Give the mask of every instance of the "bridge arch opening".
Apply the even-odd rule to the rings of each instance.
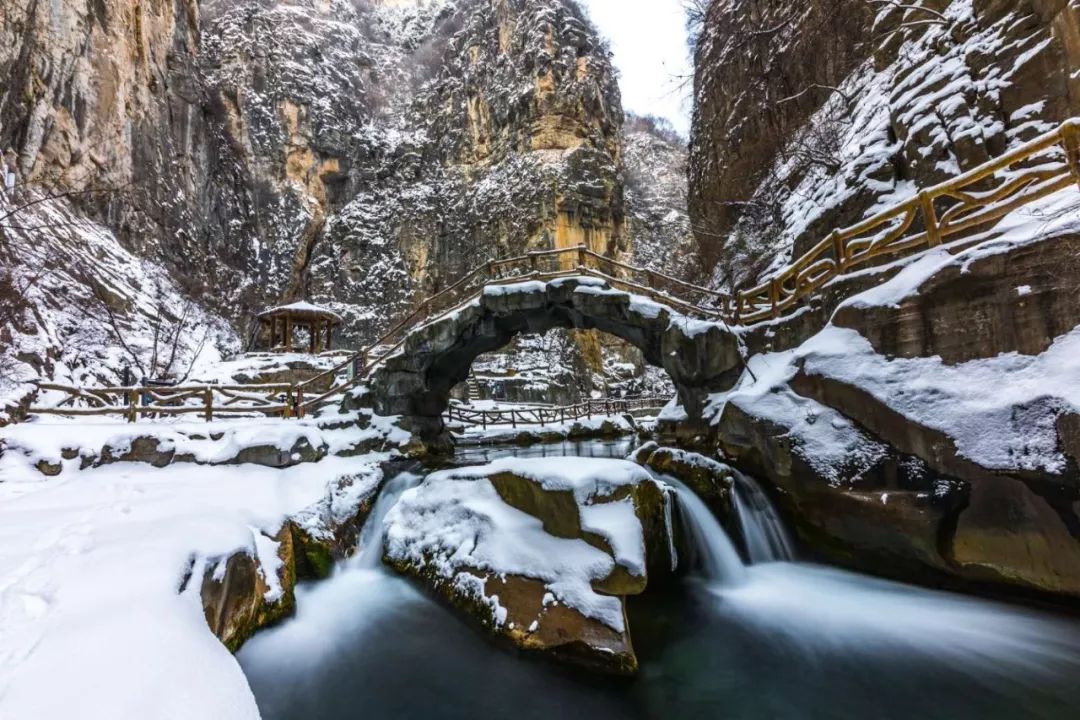
[[[545,282],[533,281],[486,287],[476,299],[414,330],[404,341],[401,351],[388,358],[372,375],[371,384],[375,409],[380,415],[402,416],[402,425],[431,450],[447,450],[453,446],[443,420],[454,387],[467,379],[474,362],[481,356],[504,348],[517,336],[543,334],[558,328],[602,331],[637,347],[646,362],[667,371],[690,420],[699,419],[709,394],[729,389],[742,371],[736,336],[725,325],[688,318],[659,303],[612,287],[607,282],[593,277],[566,277]]]

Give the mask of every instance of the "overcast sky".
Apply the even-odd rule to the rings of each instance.
[[[688,101],[689,89],[679,90],[680,81],[692,72],[687,46],[687,37],[681,0],[579,0],[587,8],[598,29],[610,40],[615,63],[620,72],[620,83],[625,109],[638,114],[652,114],[668,118],[682,134],[688,134],[690,106]]]

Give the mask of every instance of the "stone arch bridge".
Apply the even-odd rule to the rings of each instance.
[[[542,281],[537,280],[484,287],[473,300],[410,332],[399,349],[374,368],[368,384],[377,414],[402,417],[404,427],[431,449],[449,445],[442,417],[448,407],[451,389],[468,377],[472,363],[478,356],[504,347],[518,334],[541,334],[555,328],[597,330],[614,335],[639,349],[648,363],[664,369],[671,376],[690,421],[700,417],[708,394],[730,388],[742,370],[737,338],[724,324],[688,317],[661,303],[614,287],[612,281],[585,274]]]

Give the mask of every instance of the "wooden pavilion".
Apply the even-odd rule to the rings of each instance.
[[[306,330],[308,335],[308,345],[307,352],[314,354],[332,349],[332,341],[334,330],[342,324],[342,318],[331,310],[303,301],[276,307],[261,313],[258,317],[260,328],[259,336],[265,339],[267,349],[274,351],[291,352],[295,351],[294,337],[296,330]]]

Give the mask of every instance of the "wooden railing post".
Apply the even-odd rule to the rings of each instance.
[[[305,410],[303,405],[304,401],[304,388],[301,386],[296,389],[296,415],[297,419],[303,419],[305,415]]]
[[[291,419],[293,412],[294,385],[290,385],[286,391],[285,406],[283,414],[283,419]]]
[[[585,268],[587,259],[586,252],[586,245],[580,244],[578,247],[578,266],[581,268]]]
[[[1065,122],[1061,128],[1062,140],[1068,166],[1075,182],[1080,186],[1080,124],[1074,119]]]
[[[207,386],[204,390],[203,398],[204,412],[204,420],[209,423],[212,420],[213,412],[213,391],[211,387]]]
[[[770,284],[771,315],[775,320],[779,315],[780,289],[780,283],[778,278],[773,278]]]
[[[135,423],[138,417],[138,405],[140,398],[140,394],[138,389],[134,388],[128,391],[128,401],[129,399],[127,418],[128,422]]]
[[[529,252],[528,255],[530,266],[531,272],[534,273],[538,272],[538,256],[533,252]]]
[[[845,270],[847,262],[845,242],[842,235],[838,230],[834,230],[831,234],[832,241],[836,262],[837,274],[842,274]]]
[[[927,191],[923,191],[919,193],[919,200],[923,214],[926,227],[927,239],[929,247],[935,247],[941,244],[941,233],[935,209],[933,203],[933,199]]]

